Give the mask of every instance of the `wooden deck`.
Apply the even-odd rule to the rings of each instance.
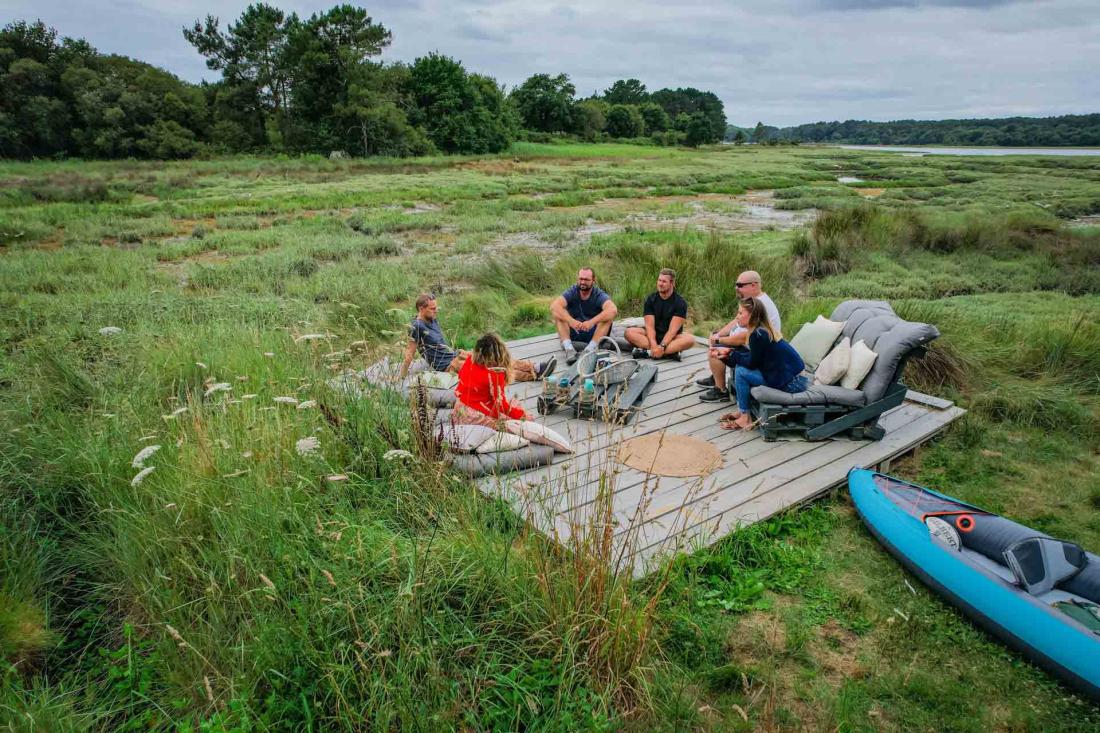
[[[746,526],[820,494],[842,483],[851,467],[889,467],[889,461],[928,440],[965,412],[948,401],[910,391],[904,404],[880,418],[888,434],[880,441],[854,441],[844,438],[811,443],[800,439],[765,442],[758,432],[727,431],[718,426],[718,416],[732,409],[731,403],[702,403],[694,380],[708,374],[705,343],[700,346],[685,352],[682,363],[659,361],[660,374],[641,411],[628,426],[614,428],[605,422],[574,419],[570,408],[535,419],[570,437],[576,451],[574,455],[557,454],[553,465],[481,480],[479,485],[486,494],[502,497],[537,528],[563,543],[590,541],[610,524],[614,531],[615,556],[632,565],[636,574],[644,574],[661,556],[710,544],[742,526]],[[616,459],[618,445],[625,439],[662,430],[710,441],[723,453],[724,464],[704,478],[663,478],[627,467]],[[557,337],[550,335],[509,342],[513,357],[535,360],[562,355]],[[508,393],[536,416],[535,400],[543,385],[537,382],[511,385]]]

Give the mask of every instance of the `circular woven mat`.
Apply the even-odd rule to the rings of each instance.
[[[618,461],[632,468],[651,474],[675,477],[704,476],[720,467],[723,461],[720,451],[710,442],[696,438],[661,431],[626,440],[619,448]]]

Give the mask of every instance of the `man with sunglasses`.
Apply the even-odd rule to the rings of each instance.
[[[416,300],[417,317],[410,324],[408,341],[399,375],[403,379],[407,375],[410,365],[418,351],[433,371],[446,371],[457,373],[471,353],[464,350],[454,350],[448,344],[437,319],[438,305],[436,298],[433,293],[421,293]],[[519,359],[513,360],[513,373],[514,381],[532,381],[549,375],[556,369],[557,359],[553,357],[537,364]]]
[[[711,402],[725,402],[730,400],[726,379],[726,368],[735,364],[729,357],[732,350],[746,347],[749,332],[738,325],[736,318],[710,335],[710,350],[708,359],[711,376],[696,380],[697,385],[708,388],[700,396],[701,400]],[[773,301],[762,289],[760,274],[755,271],[747,271],[740,274],[736,282],[736,291],[739,299],[756,298],[763,302],[768,314],[769,321],[777,331],[781,331],[781,324],[779,312]]]

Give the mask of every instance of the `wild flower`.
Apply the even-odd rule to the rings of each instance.
[[[131,482],[131,487],[137,487],[143,482],[145,478],[155,470],[154,466],[144,467],[137,475],[136,473]]]
[[[250,458],[254,455],[252,451],[244,451],[240,454],[242,458]]]
[[[340,482],[348,480],[348,476],[345,474],[334,474],[326,477],[326,480],[330,482]]]
[[[259,395],[255,394],[245,394],[247,395],[242,395],[241,399],[244,400],[249,400],[254,399]]]
[[[296,409],[300,410],[312,408],[316,406],[317,402],[314,400],[308,400],[298,404]]]
[[[320,443],[319,439],[313,436],[311,436],[297,440],[295,447],[296,452],[301,456],[310,456],[315,454],[320,447]]]
[[[283,404],[287,404],[298,405],[298,400],[291,396],[277,396],[272,399],[276,403]]]
[[[299,343],[303,341],[311,341],[332,338],[332,336],[328,334],[318,333],[310,333],[308,334],[304,334],[294,338],[294,342]]]
[[[202,362],[196,361],[194,365],[199,367],[199,368],[204,370],[208,368],[206,364]]]
[[[107,336],[113,336],[122,333],[122,328],[115,326],[107,326],[102,328],[98,331],[100,335]]]
[[[165,624],[166,630],[171,638],[177,642],[181,648],[188,645],[179,632],[175,628],[168,624]]]
[[[228,391],[232,388],[230,384],[225,382],[218,382],[209,387],[204,393],[204,397],[208,397],[215,393],[223,391]]]
[[[131,463],[132,467],[140,469],[145,468],[145,461],[155,454],[160,449],[161,445],[151,445],[145,447],[134,456]]]
[[[383,459],[389,461],[400,459],[410,459],[414,457],[409,451],[401,449],[392,449],[383,454]]]

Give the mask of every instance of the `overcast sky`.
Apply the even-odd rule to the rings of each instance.
[[[639,77],[650,90],[688,85],[715,92],[723,100],[729,121],[746,127],[758,121],[781,126],[821,120],[1042,116],[1100,111],[1100,11],[1097,0],[774,0],[739,1],[563,0],[554,3],[511,0],[385,0],[364,4],[374,18],[392,31],[395,39],[382,58],[409,61],[431,50],[443,52],[511,87],[535,73],[568,73],[581,97],[602,90],[619,78]],[[0,22],[41,19],[64,35],[85,38],[102,52],[123,54],[157,65],[191,81],[218,78],[182,37],[181,28],[210,13],[220,18],[224,29],[249,3],[204,0],[0,0]],[[268,3],[306,17],[339,2],[274,1]]]

